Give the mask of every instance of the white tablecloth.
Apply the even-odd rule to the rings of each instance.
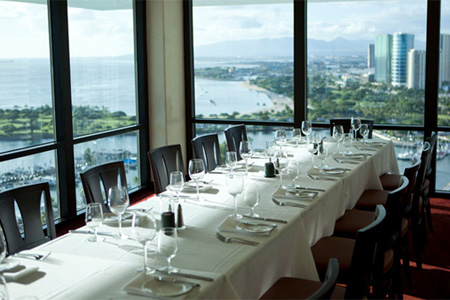
[[[252,159],[253,166],[245,180],[245,185],[258,184],[261,192],[261,200],[255,211],[262,216],[287,220],[288,224],[280,224],[270,236],[241,236],[260,243],[257,247],[233,243],[226,244],[218,240],[215,234],[217,226],[233,211],[233,199],[226,191],[224,174],[206,174],[204,180],[212,180],[212,189],[200,194],[205,200],[205,204],[198,204],[193,201],[182,202],[184,220],[187,228],[179,233],[179,250],[172,263],[184,272],[213,277],[213,282],[191,280],[202,285],[182,298],[233,299],[258,298],[282,275],[319,280],[310,248],[321,237],[333,234],[334,221],[343,214],[345,210],[352,207],[365,189],[382,189],[378,176],[386,172],[399,173],[392,141],[376,151],[361,151],[372,155],[359,164],[338,164],[331,157],[325,162],[331,166],[338,166],[353,169],[337,181],[314,181],[305,175],[311,164],[310,154],[303,148],[286,147],[295,160],[301,162],[302,170],[298,183],[303,186],[327,189],[312,200],[300,201],[308,206],[304,208],[276,206],[270,196],[279,186],[279,178],[263,178],[264,159]],[[93,243],[86,241],[89,235],[77,234],[68,234],[35,249],[41,251],[52,251],[44,262],[14,257],[27,267],[38,266],[40,271],[15,282],[7,283],[12,299],[22,296],[34,295],[41,299],[138,299],[142,297],[127,294],[121,289],[138,276],[136,269],[143,264],[142,245],[132,240],[122,240],[106,237],[105,242]],[[134,207],[153,208],[154,215],[158,219],[167,198],[154,197]],[[150,246],[149,264],[156,267],[164,266],[165,261],[155,253],[156,238]],[[239,196],[238,201],[238,213],[246,213],[250,210]],[[104,225],[98,231],[117,232],[117,227]],[[335,144],[330,144],[330,152],[334,151]],[[237,236],[228,232],[227,236]]]

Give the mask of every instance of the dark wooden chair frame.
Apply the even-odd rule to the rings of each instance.
[[[240,147],[240,142],[244,140],[247,140],[247,135],[246,128],[244,124],[239,125],[231,126],[224,130],[225,135],[227,143],[228,151],[235,151],[237,154],[237,159],[242,161],[242,157],[240,156],[239,145]]]
[[[217,134],[209,134],[207,135],[199,136],[191,140],[194,156],[196,158],[203,159],[206,165],[205,167],[207,172],[213,171],[216,167],[221,165],[222,163],[219,140]]]

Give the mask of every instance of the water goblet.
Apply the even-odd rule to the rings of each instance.
[[[353,137],[352,133],[345,133],[343,137],[343,144],[346,148],[346,152],[343,154],[346,155],[352,154],[352,152],[350,150],[351,145],[352,147]]]
[[[167,261],[167,265],[159,270],[163,271],[167,271],[169,273],[175,273],[179,271],[179,270],[171,265],[171,261],[176,255],[178,250],[178,246],[177,229],[172,227],[164,227],[159,230],[158,241],[158,251]]]
[[[296,180],[299,178],[300,174],[300,164],[298,161],[294,160],[290,160],[288,161],[287,170],[287,175],[291,177],[292,177],[292,183],[286,186],[288,188],[296,188],[297,184],[296,185]]]
[[[2,263],[6,257],[7,252],[7,248],[6,241],[1,225],[0,227],[0,263]]]
[[[152,213],[150,212],[144,212],[134,211],[132,221],[132,226],[131,232],[134,239],[143,245],[144,253],[144,263],[143,267],[138,268],[136,272],[144,272],[148,274],[155,272],[151,267],[148,266],[148,245],[154,238],[156,234],[156,223]]]
[[[5,279],[4,278],[0,272],[0,300],[7,300],[9,299],[9,295]]]
[[[167,186],[167,190],[176,193],[177,200],[179,203],[179,193],[183,190],[184,186],[184,176],[182,172],[180,171],[174,171],[170,173],[169,185]]]
[[[108,191],[108,204],[112,213],[118,216],[119,234],[118,238],[122,239],[126,239],[129,237],[123,233],[122,228],[122,216],[123,214],[129,206],[129,198],[128,191],[126,186],[112,186]]]
[[[351,126],[354,132],[354,139],[357,139],[358,135],[358,130],[360,129],[361,125],[361,120],[358,118],[352,117],[351,120]]]
[[[318,151],[318,145],[319,145],[314,136],[313,134],[310,143],[307,144],[306,148],[311,155],[311,167],[314,167],[314,158]]]
[[[324,169],[328,166],[326,164],[325,166],[325,161],[328,157],[328,147],[323,144],[323,141],[321,144],[320,142],[317,153],[318,158],[322,161],[321,166],[320,164],[319,169]]]
[[[248,160],[252,155],[252,143],[249,141],[241,141],[240,144],[240,153],[241,157],[245,160],[246,171],[246,175],[248,175]]]
[[[361,124],[360,129],[360,133],[363,138],[363,141],[366,142],[367,140],[367,138],[369,134],[369,128],[368,124]]]
[[[284,130],[276,130],[275,134],[275,138],[274,139],[276,142],[280,147],[280,150],[282,146],[286,141],[287,136],[286,135],[286,131]]]
[[[244,202],[251,208],[251,212],[244,215],[251,217],[251,218],[258,217],[260,216],[254,212],[255,207],[259,204],[260,196],[259,187],[256,183],[252,185],[248,185],[245,189],[244,194]]]
[[[94,230],[94,236],[89,238],[88,239],[89,242],[96,242],[101,241],[104,239],[97,236],[98,229],[103,223],[103,211],[102,207],[100,203],[89,203],[86,207],[86,212],[85,217],[86,225]]]
[[[237,166],[237,153],[234,151],[229,151],[227,152],[226,153],[226,164],[229,169],[230,167],[230,170],[232,173]]]
[[[305,121],[307,120],[303,121],[302,122],[301,129],[303,133],[303,134],[307,136],[307,143],[309,143],[309,136],[312,132],[312,125],[311,121]]]
[[[274,165],[275,169],[279,172],[280,178],[280,183],[279,187],[283,188],[283,173],[286,169],[288,161],[287,155],[286,152],[285,152],[281,150],[278,150],[274,151]]]
[[[337,152],[340,153],[340,142],[342,141],[344,133],[344,130],[342,125],[336,125],[334,126],[333,127],[333,138],[337,143]]]
[[[204,177],[205,173],[205,165],[202,159],[191,159],[189,162],[189,175],[191,179],[195,181],[196,185],[197,201],[200,201],[199,186],[199,181]]]
[[[300,141],[302,137],[302,133],[300,128],[294,128],[293,131],[293,139],[296,143],[296,144],[297,149],[299,145],[299,141]]]
[[[233,196],[234,200],[234,213],[228,216],[237,219],[239,219],[243,217],[237,213],[237,195],[239,195],[243,190],[244,185],[244,181],[242,176],[241,173],[231,172],[226,174],[226,180],[227,192]]]

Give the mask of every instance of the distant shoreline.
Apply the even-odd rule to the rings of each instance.
[[[257,91],[266,94],[271,101],[272,105],[272,106],[262,108],[258,110],[251,112],[254,113],[267,112],[274,113],[281,112],[285,110],[286,105],[292,109],[293,111],[293,100],[288,97],[277,94],[259,86],[250,84],[248,81],[242,81],[241,84],[242,87]]]

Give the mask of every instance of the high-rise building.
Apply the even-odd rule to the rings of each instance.
[[[369,69],[374,68],[374,59],[375,55],[374,51],[375,45],[373,44],[369,44],[368,51],[368,67]]]
[[[401,33],[394,33],[392,41],[392,50],[391,67],[392,85],[399,87],[406,86],[407,80],[407,57],[410,50],[414,48],[414,34]]]
[[[392,42],[392,35],[388,34],[380,34],[375,37],[375,53],[374,57],[375,69],[375,81],[379,82],[390,83],[391,81],[391,64]]]
[[[450,34],[441,34],[440,37],[440,82],[439,80],[440,86],[445,85],[450,85]]]
[[[407,87],[417,89],[425,89],[425,74],[426,56],[426,52],[422,50],[411,49],[408,53],[407,68]]]

